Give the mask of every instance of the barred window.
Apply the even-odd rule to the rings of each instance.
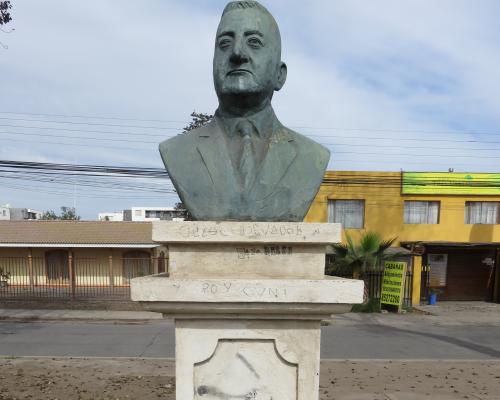
[[[364,200],[329,200],[328,205],[328,221],[332,223],[341,223],[344,229],[361,229],[364,225],[364,214],[365,204]]]
[[[429,281],[430,287],[442,287],[446,286],[447,280],[447,272],[448,254],[427,254],[428,264],[430,268],[430,274]]]
[[[474,202],[466,202],[465,209],[465,224],[499,224],[499,202]]]
[[[404,224],[439,224],[440,201],[404,201]]]

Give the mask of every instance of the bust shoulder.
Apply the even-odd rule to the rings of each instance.
[[[214,120],[209,123],[201,127],[192,130],[188,132],[179,134],[160,143],[159,148],[161,154],[168,153],[172,151],[174,152],[181,151],[185,148],[191,148],[191,146],[196,146],[199,138],[205,136],[209,136],[214,133],[215,124]]]
[[[330,150],[324,146],[301,134],[289,128],[283,127],[286,131],[287,135],[294,141],[302,154],[307,157],[314,157],[319,164],[320,165],[327,165],[330,158]]]

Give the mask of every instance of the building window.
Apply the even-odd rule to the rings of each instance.
[[[465,209],[465,224],[499,224],[499,202],[466,202]]]
[[[6,216],[6,210],[2,210],[3,217],[4,216]]]
[[[329,200],[328,205],[328,221],[332,223],[341,223],[343,229],[361,229],[364,225],[364,212],[365,204],[364,200]]]
[[[404,201],[404,224],[439,224],[439,219],[440,201]]]
[[[447,268],[448,254],[428,254],[428,263],[430,270],[429,283],[430,287],[442,287],[446,286],[447,274]]]
[[[142,215],[142,210],[134,210],[134,216],[137,217],[141,217]]]
[[[145,213],[146,218],[157,218],[161,220],[171,220],[172,218],[172,211],[156,210],[146,210]]]

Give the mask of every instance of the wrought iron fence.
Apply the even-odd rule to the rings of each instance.
[[[430,266],[426,265],[422,265],[421,280],[421,301],[426,302],[428,301],[430,293]]]
[[[15,299],[43,298],[50,299],[76,299],[83,300],[87,299],[126,300],[130,299],[130,280],[136,277],[150,275],[167,270],[168,260],[164,258],[153,257],[143,258],[101,258],[61,257],[54,256],[52,257],[0,257],[0,270],[3,270],[4,276],[0,278],[0,298]]]
[[[367,288],[367,292],[368,298],[372,299],[379,300],[381,295],[384,268],[382,266],[368,270],[363,278],[364,281]],[[334,265],[334,258],[327,258],[326,270],[329,275],[334,276],[352,279],[354,277],[352,269],[348,267],[342,267]],[[405,283],[403,293],[403,307],[409,308],[412,304],[412,298],[413,276],[412,268],[410,263],[408,263],[409,266],[405,278]]]

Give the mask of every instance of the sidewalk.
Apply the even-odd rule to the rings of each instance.
[[[327,323],[332,324],[353,325],[361,322],[379,325],[404,326],[418,324],[447,325],[477,325],[500,326],[500,304],[481,302],[440,302],[434,306],[423,305],[415,307],[420,313],[397,314],[393,313],[384,314],[376,313],[369,314],[359,313],[335,314]],[[105,321],[142,321],[163,319],[161,313],[134,310],[125,311],[115,310],[69,309],[37,309],[5,308],[0,310],[0,320],[28,321],[41,320],[53,321],[58,320]]]
[[[462,323],[466,323],[486,325],[500,325],[500,304],[477,301],[442,301],[444,302],[439,302],[435,305],[423,305],[415,307],[415,309],[422,312],[436,317],[443,323],[450,321]]]
[[[29,321],[42,320],[46,321],[55,320],[87,320],[126,321],[142,321],[163,319],[161,313],[142,311],[116,311],[94,310],[76,310],[38,309],[34,310],[24,309],[0,309],[0,320],[25,321]]]
[[[134,399],[151,400],[161,398],[167,400],[175,400],[175,363],[170,359],[86,358],[27,358],[0,358],[0,399],[35,399],[39,400],[68,399],[94,400],[107,399]],[[456,399],[487,400],[499,400],[500,374],[500,361],[456,361],[452,362],[412,361],[344,361],[326,360],[321,362],[320,391],[320,400],[452,400]]]

